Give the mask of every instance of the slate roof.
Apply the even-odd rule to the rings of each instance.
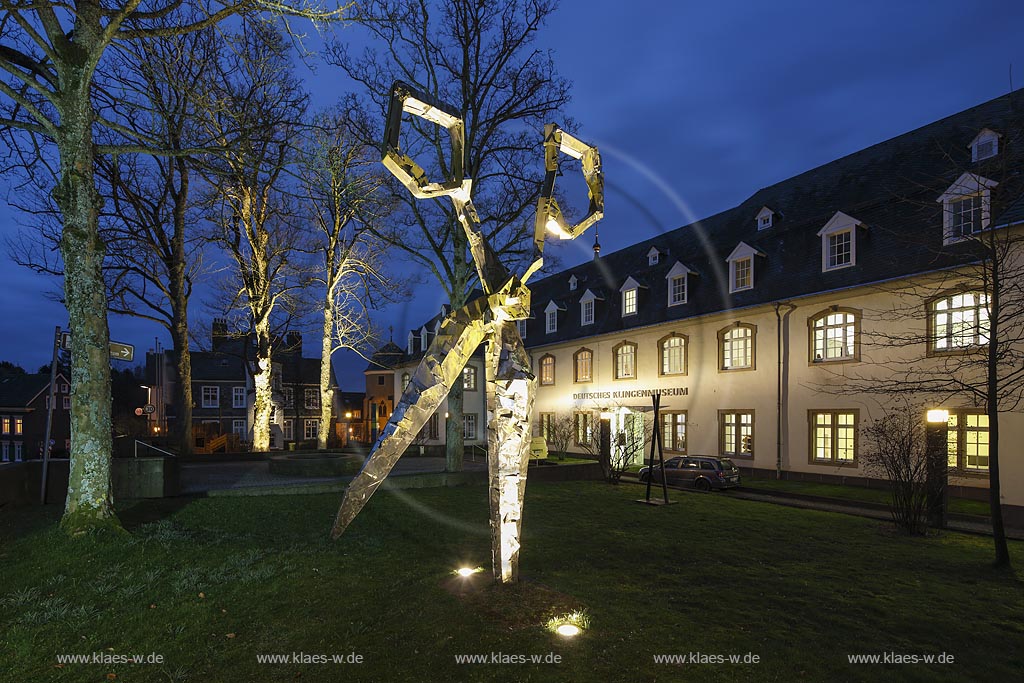
[[[1019,170],[1024,164],[1024,88],[757,191],[738,206],[532,283],[532,317],[527,322],[526,346],[530,347],[793,298],[948,267],[970,260],[970,243],[943,246],[942,205],[935,200],[966,170],[1001,182],[992,192],[992,226],[1024,218],[1024,181]],[[820,230],[838,210],[847,213],[867,226],[857,230],[856,266],[822,273]],[[755,258],[754,288],[729,295],[727,256],[742,240],[767,256]],[[688,304],[669,307],[666,275],[678,260],[698,274],[688,277]],[[985,126],[1002,134],[998,156],[972,164],[969,143]],[[650,287],[639,291],[638,314],[622,319],[618,289],[629,276]],[[588,288],[609,293],[596,306],[593,325],[580,325],[579,301]],[[543,310],[552,299],[568,309],[559,315],[557,332],[546,334]],[[754,218],[764,205],[776,211],[773,227],[758,232]],[[657,265],[649,266],[646,254],[653,245],[662,253]],[[573,274],[579,279],[576,291],[570,291],[568,281]],[[629,225],[602,226],[602,230],[629,230]]]
[[[217,351],[194,351],[190,353],[192,381],[210,381],[214,380],[227,381],[244,381],[245,374],[243,357],[232,353],[224,353]]]
[[[319,385],[320,379],[320,359],[296,357],[294,353],[285,354],[279,353],[275,358],[275,362],[280,362],[282,371],[282,383],[287,384]],[[330,369],[330,381],[332,387],[338,387],[333,364]]]
[[[398,366],[401,362],[404,352],[401,348],[392,342],[388,342],[373,355],[365,371],[372,371],[391,370]]]
[[[8,376],[0,378],[0,407],[9,408],[25,408],[31,400],[48,387],[50,378],[49,373],[40,374],[23,374]]]

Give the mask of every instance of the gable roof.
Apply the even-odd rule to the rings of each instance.
[[[0,378],[0,408],[25,408],[40,394],[49,388],[50,373],[33,373],[7,376]],[[67,380],[62,372],[58,371],[57,376],[57,383],[67,383]]]

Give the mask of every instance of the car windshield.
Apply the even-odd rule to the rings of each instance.
[[[723,470],[736,470],[738,469],[730,459],[724,458],[720,460]]]

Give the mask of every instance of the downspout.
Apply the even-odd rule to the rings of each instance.
[[[784,445],[783,432],[784,422],[783,417],[788,411],[788,391],[783,388],[788,381],[789,329],[788,323],[790,314],[798,307],[788,302],[776,302],[774,306],[777,322],[777,423],[776,427],[777,437],[776,479],[782,479],[783,443]],[[784,314],[780,313],[783,306],[787,309]]]

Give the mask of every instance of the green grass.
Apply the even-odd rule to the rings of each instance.
[[[534,484],[528,486],[521,570],[526,583],[516,590],[460,598],[451,590],[454,566],[490,566],[485,487],[379,492],[338,543],[327,538],[338,496],[278,496],[161,501],[138,504],[120,511],[132,537],[67,539],[56,528],[59,509],[0,511],[0,660],[3,680],[105,681],[112,672],[118,681],[740,681],[1015,680],[1024,665],[1024,575],[991,570],[991,539],[950,533],[928,538],[900,537],[879,521],[707,495],[672,494],[679,504],[659,509],[636,504],[637,488],[596,483]],[[165,665],[56,664],[57,653],[162,653]],[[954,654],[953,665],[848,665],[846,653]],[[655,665],[653,654],[757,654],[761,664]],[[560,664],[456,665],[454,654],[560,654]],[[362,654],[364,664],[257,664],[256,654]],[[575,641],[566,641],[546,628],[551,618],[576,609],[585,614],[590,628]],[[1012,557],[1024,563],[1024,546],[1011,543]]]
[[[799,481],[745,478],[742,483],[744,487],[784,492],[789,492],[840,499],[861,501],[888,505],[890,499],[887,491],[854,485],[841,485]],[[985,501],[949,497],[949,511],[954,513],[989,516],[989,504]]]

